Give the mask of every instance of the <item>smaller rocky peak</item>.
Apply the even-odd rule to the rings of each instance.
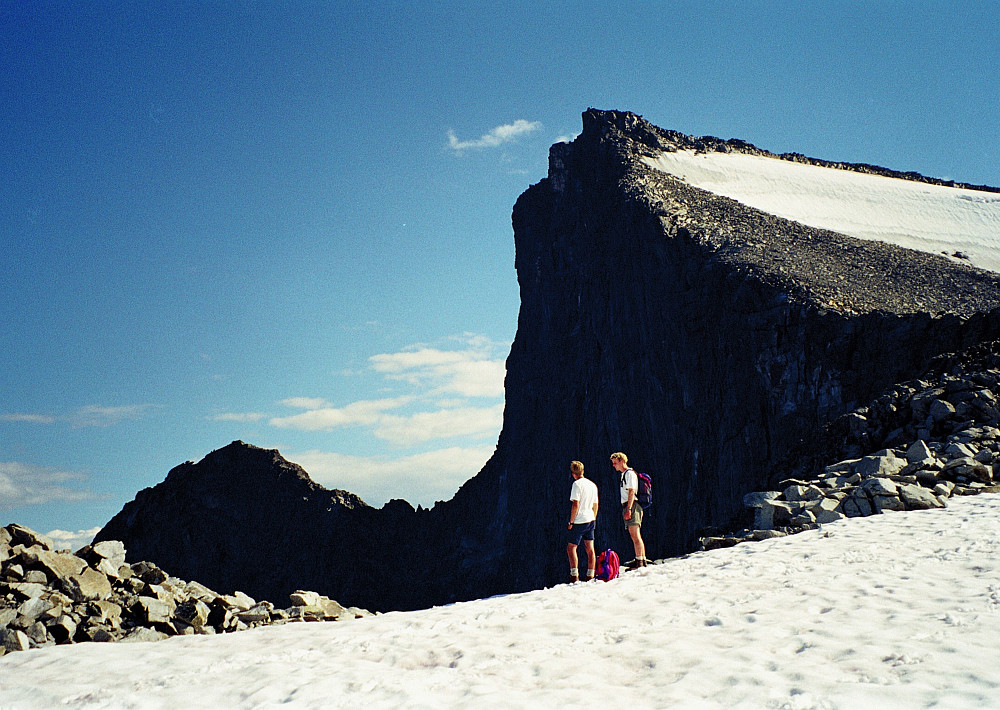
[[[164,490],[212,491],[215,495],[244,490],[258,490],[262,495],[266,494],[306,498],[320,495],[334,503],[349,508],[367,507],[366,503],[358,496],[348,491],[326,488],[312,479],[306,470],[299,465],[284,458],[278,450],[263,448],[238,440],[209,453],[197,463],[188,461],[172,469],[165,480],[153,489],[159,492]]]

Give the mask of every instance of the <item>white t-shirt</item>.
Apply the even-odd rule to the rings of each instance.
[[[579,501],[577,512],[572,524],[584,524],[594,521],[595,517],[593,509],[594,504],[598,502],[598,490],[596,484],[590,480],[584,477],[576,479],[572,485],[570,499],[572,501]]]
[[[632,468],[628,468],[625,472],[622,473],[622,484],[620,490],[621,503],[624,504],[628,502],[628,490],[630,489],[634,491],[636,496],[638,491],[638,477],[636,473]]]

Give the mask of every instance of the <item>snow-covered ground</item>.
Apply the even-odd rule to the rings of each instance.
[[[839,521],[799,535],[672,559],[607,583],[593,582],[342,623],[293,624],[213,637],[177,637],[156,643],[63,645],[0,657],[0,708],[7,710],[38,708],[528,708],[543,707],[666,708],[1000,708],[1000,566],[996,550],[1000,534],[1000,495],[954,499],[948,509],[899,513]]]
[[[693,186],[734,199],[749,206],[814,227],[819,227],[865,239],[874,239],[937,254],[963,252],[974,266],[1000,272],[1000,193],[954,188],[740,153],[696,153],[692,151],[664,152],[645,161],[652,167],[683,179]]]

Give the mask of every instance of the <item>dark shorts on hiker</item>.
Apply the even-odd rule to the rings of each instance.
[[[579,546],[582,540],[594,540],[595,522],[592,521],[588,523],[574,524],[568,531],[568,543],[574,545]]]
[[[641,526],[644,511],[638,503],[633,504],[631,519],[624,520],[625,526],[626,528],[634,526]],[[624,503],[623,505],[623,514],[624,512]]]

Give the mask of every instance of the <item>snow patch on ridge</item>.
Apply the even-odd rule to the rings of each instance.
[[[1000,273],[1000,194],[924,183],[742,153],[699,153],[683,150],[643,159],[650,167],[682,179],[692,186],[733,199],[748,206],[813,227],[826,229],[863,239],[882,241],[921,251],[952,256],[958,252],[965,255],[973,266]]]

